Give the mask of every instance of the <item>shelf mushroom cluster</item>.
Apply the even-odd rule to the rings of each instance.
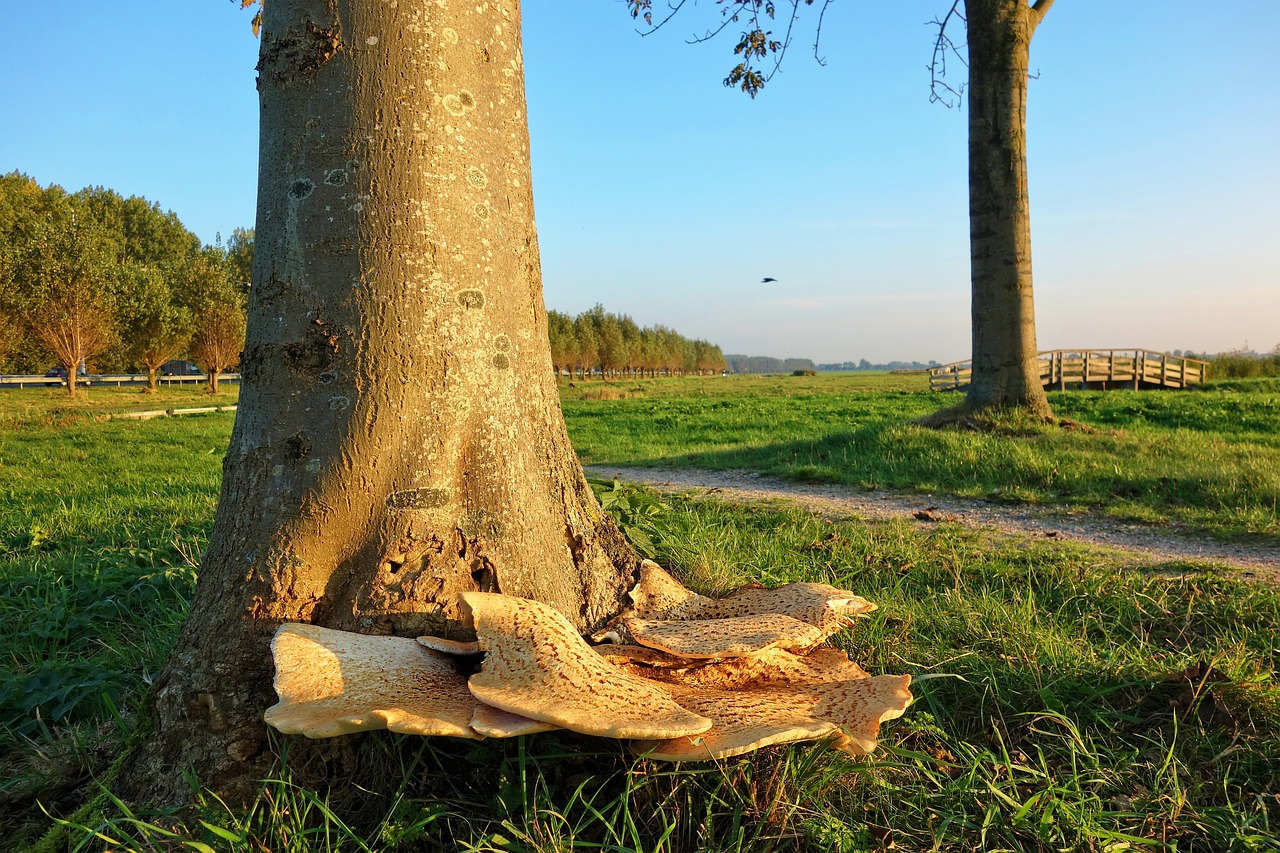
[[[839,650],[821,647],[824,640],[876,606],[853,593],[817,583],[797,583],[771,589],[748,587],[719,600],[689,592],[653,562],[643,562],[631,607],[591,639],[608,642],[592,646],[559,611],[538,602],[492,593],[461,592],[460,611],[476,633],[477,641],[367,636],[296,623],[282,625],[272,643],[279,701],[264,713],[266,722],[284,733],[320,738],[379,728],[410,734],[471,738],[508,737],[561,728],[588,735],[626,739],[635,753],[662,760],[706,760],[736,756],[765,746],[808,740],[830,740],[836,747],[858,755],[872,752],[880,723],[901,716],[911,700],[908,675],[871,676]],[[478,669],[468,677],[458,668],[458,657],[484,655]]]

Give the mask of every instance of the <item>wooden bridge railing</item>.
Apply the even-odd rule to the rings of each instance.
[[[1182,388],[1204,382],[1208,376],[1209,362],[1142,349],[1120,349],[1060,350],[1043,351],[1038,354],[1041,380],[1045,387],[1064,390],[1069,385],[1087,387],[1155,387]],[[969,386],[972,374],[971,359],[930,369],[930,389],[936,391],[960,389]]]

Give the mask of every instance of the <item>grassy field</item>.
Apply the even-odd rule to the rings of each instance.
[[[882,608],[837,641],[872,672],[911,672],[917,701],[905,717],[886,726],[879,759],[856,762],[822,747],[778,748],[716,765],[659,765],[630,759],[613,743],[559,734],[477,744],[379,734],[350,738],[350,750],[283,760],[251,813],[231,812],[211,797],[194,813],[171,817],[83,811],[77,820],[100,835],[74,830],[49,849],[135,849],[320,850],[1179,850],[1280,850],[1280,686],[1276,682],[1280,594],[1206,566],[1182,562],[1134,571],[1112,556],[1045,540],[997,540],[950,525],[825,521],[800,512],[673,497],[650,527],[659,559],[695,588],[717,594],[749,581],[816,580],[856,589]],[[51,826],[47,813],[67,821],[93,796],[133,725],[133,711],[175,636],[212,518],[230,413],[138,421],[94,419],[93,411],[202,405],[203,395],[165,402],[127,390],[93,389],[83,402],[40,391],[0,393],[0,769],[0,846],[23,849]],[[1070,393],[1053,396],[1057,411],[1092,429],[1059,432],[1010,423],[1002,435],[930,434],[905,422],[940,405],[915,376],[741,378],[577,385],[563,389],[570,430],[585,462],[743,467],[808,478],[1089,506],[1219,533],[1274,537],[1279,387],[1260,379],[1187,394]],[[1150,458],[1158,458],[1175,484],[1148,496]],[[967,469],[951,473],[944,459],[968,455]],[[354,772],[360,789],[327,784]],[[1216,467],[1195,458],[1218,453]]]
[[[1077,425],[1069,430],[1008,420],[993,433],[920,428],[910,421],[961,399],[957,394],[928,394],[925,375],[839,374],[814,377],[742,377],[666,382],[591,384],[567,390],[564,403],[572,438],[585,464],[747,469],[801,480],[849,484],[866,489],[896,489],[1093,509],[1121,518],[1224,536],[1280,535],[1280,381],[1228,382],[1209,390],[1181,392],[1054,392],[1049,395],[1056,413]]]

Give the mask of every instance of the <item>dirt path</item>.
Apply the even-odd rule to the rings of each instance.
[[[786,499],[819,513],[839,517],[853,516],[876,519],[913,518],[922,523],[951,522],[974,528],[994,529],[1004,534],[1056,539],[1124,552],[1144,563],[1182,559],[1221,564],[1240,571],[1242,576],[1280,585],[1280,544],[1237,544],[1174,534],[1143,525],[1121,522],[1088,512],[1068,514],[1034,506],[1000,504],[962,498],[885,492],[860,492],[846,486],[800,484],[741,471],[721,471],[630,468],[591,466],[588,472],[593,476],[645,484],[661,491],[676,492],[698,491],[718,498],[749,502]]]

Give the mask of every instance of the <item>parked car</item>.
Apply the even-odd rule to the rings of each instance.
[[[179,360],[172,360],[164,363],[161,367],[161,376],[189,376],[202,375],[203,371],[195,364],[187,361]]]
[[[54,387],[66,384],[68,374],[65,367],[59,366],[50,369],[43,375],[47,378],[55,379],[56,381],[45,383],[49,386]],[[81,368],[77,373],[77,384],[86,385],[91,384],[91,379]]]

